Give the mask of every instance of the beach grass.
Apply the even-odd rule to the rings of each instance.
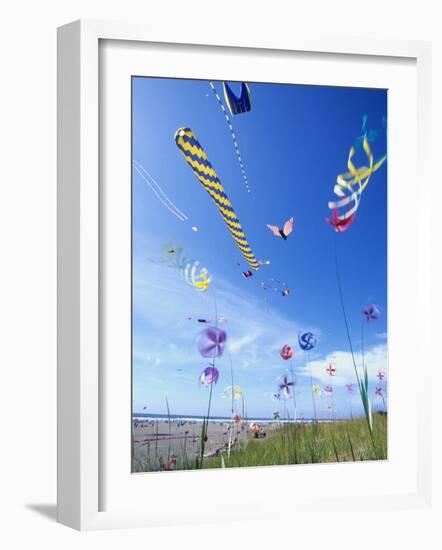
[[[370,436],[365,418],[337,421],[330,423],[307,424],[299,423],[282,425],[264,439],[251,439],[241,448],[232,453],[230,458],[224,456],[224,465],[221,461],[221,457],[215,457],[205,463],[205,468],[267,466],[278,465],[343,462],[352,461],[382,460],[387,458],[387,416],[375,414],[373,420],[373,444]]]
[[[237,432],[244,436],[237,439],[237,444],[232,448],[229,457],[226,435],[217,440],[212,431],[212,436],[224,450],[211,456],[206,455],[202,464],[201,457],[201,441],[197,431],[187,432],[175,445],[173,452],[175,463],[174,470],[187,470],[213,468],[226,468],[283,465],[345,462],[354,461],[383,460],[387,459],[387,414],[374,413],[373,418],[373,429],[370,433],[365,417],[343,420],[338,419],[331,422],[282,422],[278,425],[261,425],[267,437],[257,439],[253,438],[252,433],[245,430]],[[170,433],[170,421],[169,428],[162,426],[162,433],[158,434],[158,421],[152,435],[153,441],[142,447],[143,451],[133,462],[133,472],[144,472],[161,470],[160,464],[164,457],[170,456],[170,441],[160,441],[162,448],[157,450],[159,434],[161,440]],[[211,429],[217,428],[219,435],[225,428],[214,422]]]

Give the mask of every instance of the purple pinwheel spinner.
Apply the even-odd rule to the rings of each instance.
[[[290,398],[291,392],[290,394],[291,388],[295,385],[293,381],[289,382],[287,377],[285,374],[282,378],[282,382],[279,383],[279,390],[283,392],[283,393],[286,398]]]
[[[223,353],[225,343],[227,339],[227,335],[225,331],[216,327],[210,327],[201,332],[198,342],[198,348],[200,353],[203,357],[210,358],[221,357]]]
[[[215,383],[215,385],[218,381],[219,375],[219,371],[214,367],[208,367],[204,369],[200,375],[200,382],[205,385],[209,385]]]
[[[377,320],[379,318],[381,311],[379,306],[375,304],[370,304],[363,309],[362,312],[365,317],[366,321],[369,322],[373,320]]]

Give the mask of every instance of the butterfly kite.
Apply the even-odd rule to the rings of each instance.
[[[282,229],[277,226],[273,225],[267,224],[267,226],[273,234],[277,237],[281,237],[284,239],[282,240],[287,240],[288,236],[292,233],[293,229],[294,218],[293,217],[288,220],[285,223]]]

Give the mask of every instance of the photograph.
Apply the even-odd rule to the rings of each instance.
[[[387,149],[387,89],[153,77],[141,75],[131,77],[131,225],[132,369],[131,454],[132,473],[388,460],[388,442]]]

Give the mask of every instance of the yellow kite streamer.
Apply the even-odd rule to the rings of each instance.
[[[212,280],[212,276],[210,276],[207,267],[200,267],[200,261],[192,259],[184,253],[184,249],[182,245],[179,244],[175,245],[170,242],[162,247],[162,258],[161,262],[173,268],[176,268],[181,271],[187,283],[195,288],[198,292],[203,292],[207,291]]]
[[[327,204],[330,209],[335,210],[346,206],[351,205],[344,213],[337,216],[337,221],[342,221],[346,220],[355,214],[359,206],[361,195],[369,182],[371,175],[380,168],[387,158],[387,154],[375,162],[370,146],[366,137],[364,137],[363,144],[363,148],[370,166],[355,167],[353,160],[355,153],[355,148],[351,147],[347,162],[348,172],[337,175],[337,182],[334,188],[334,193],[341,198],[337,201],[331,201]]]
[[[203,267],[199,269],[200,262],[198,261],[187,263],[184,269],[184,276],[187,282],[192,286],[198,291],[203,292],[207,291],[212,280],[212,276],[209,276],[207,268]]]
[[[206,153],[198,141],[192,130],[188,128],[179,128],[175,134],[175,141],[178,147],[185,159],[204,188],[208,192],[218,209],[232,237],[251,269],[258,270],[260,265],[253,253],[244,233],[243,229],[218,177],[216,172],[209,161]]]

